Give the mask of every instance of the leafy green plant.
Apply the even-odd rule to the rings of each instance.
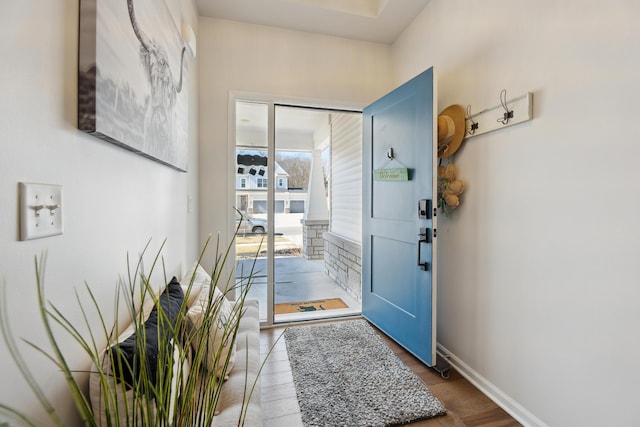
[[[87,283],[84,287],[90,302],[87,308],[76,290],[76,299],[82,313],[83,325],[76,325],[55,306],[46,300],[44,282],[46,255],[35,257],[36,280],[39,312],[44,329],[52,349],[51,354],[32,342],[23,339],[28,345],[47,356],[64,376],[77,410],[85,426],[97,426],[101,416],[109,426],[211,426],[224,381],[204,371],[216,372],[210,366],[212,360],[215,369],[221,368],[224,377],[229,365],[231,353],[211,348],[207,339],[215,330],[223,309],[223,300],[215,297],[213,289],[218,286],[225,298],[232,293],[237,293],[235,301],[223,327],[223,341],[233,345],[237,338],[239,324],[251,284],[255,260],[249,274],[243,274],[243,283],[236,283],[233,272],[225,277],[225,269],[233,242],[222,250],[218,238],[213,266],[208,272],[211,278],[210,289],[203,311],[202,321],[196,326],[186,320],[187,302],[194,287],[195,273],[190,279],[177,313],[173,316],[167,310],[164,294],[157,295],[151,283],[153,272],[162,264],[164,283],[168,283],[162,256],[163,243],[155,254],[150,270],[145,273],[142,260],[149,247],[149,241],[135,264],[131,264],[127,255],[127,277],[118,281],[114,307],[116,320],[122,310],[126,310],[132,319],[137,355],[133,363],[119,356],[123,344],[115,341],[122,327],[117,320],[112,327],[107,326],[103,310]],[[77,372],[67,362],[54,332],[54,325],[58,325],[79,344],[93,364],[91,375],[98,376],[104,402],[97,414],[74,376]],[[47,413],[52,424],[58,426],[65,425],[27,365],[10,327],[5,285],[3,282],[0,312],[0,328],[7,347],[20,372]],[[257,385],[245,375],[245,392],[242,411],[237,425],[244,425],[247,406]],[[28,416],[0,402],[0,410],[30,427],[38,424]],[[147,354],[147,337],[157,342],[157,358]],[[145,328],[149,307],[157,314],[157,324]],[[99,319],[99,328],[92,327],[89,314],[95,310]],[[200,265],[211,238],[205,244],[198,259]],[[3,421],[0,426],[9,425]]]

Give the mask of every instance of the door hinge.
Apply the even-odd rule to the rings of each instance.
[[[435,227],[433,230],[433,238],[436,238],[437,236],[437,231]]]

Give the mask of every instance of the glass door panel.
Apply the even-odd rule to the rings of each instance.
[[[356,300],[327,273],[325,263],[325,244],[324,233],[329,231],[330,221],[328,182],[330,168],[331,118],[337,111],[309,108],[275,105],[274,225],[274,323],[348,315],[360,312],[360,303]]]
[[[235,224],[237,232],[235,243],[236,265],[236,280],[239,286],[251,286],[247,297],[260,300],[260,320],[265,323],[268,319],[268,264],[268,249],[269,245],[268,220],[268,104],[238,101],[236,107],[235,186]]]
[[[234,160],[236,225],[238,232],[236,239],[236,280],[242,286],[251,285],[248,297],[260,300],[260,322],[268,324],[348,315],[360,313],[359,244],[352,241],[360,236],[360,169],[356,169],[360,163],[360,113],[277,105],[267,102],[235,101],[236,133]],[[355,275],[340,275],[343,267],[325,257],[325,232],[331,232],[331,198],[341,212],[334,225],[339,234],[332,242],[351,237],[349,247],[356,250],[349,255],[334,253],[334,258],[347,256]],[[332,125],[336,119],[340,129],[352,129],[340,132],[342,141],[337,150],[342,165],[336,177],[345,181],[332,190]],[[346,127],[341,117],[355,115],[356,120]]]

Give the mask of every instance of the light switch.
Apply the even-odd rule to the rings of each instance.
[[[20,240],[27,240],[63,234],[63,214],[62,185],[26,183],[19,183],[20,225]]]

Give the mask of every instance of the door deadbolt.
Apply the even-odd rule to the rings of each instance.
[[[418,218],[421,219],[430,219],[431,217],[431,200],[429,199],[420,199],[418,203]]]

